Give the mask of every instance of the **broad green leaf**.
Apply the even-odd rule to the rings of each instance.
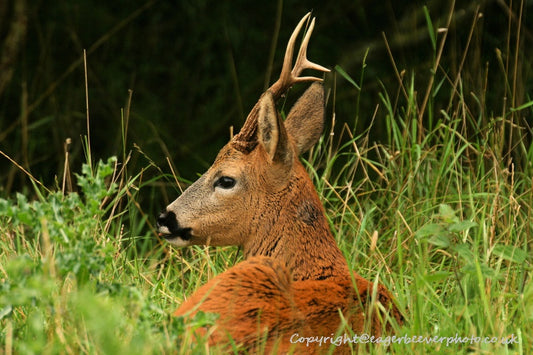
[[[473,227],[476,227],[477,225],[478,224],[472,221],[459,221],[461,222],[457,222],[450,225],[448,229],[451,232],[462,232],[467,230]]]
[[[435,235],[428,239],[428,242],[431,244],[441,248],[446,248],[450,246],[450,239],[445,233],[441,234]]]
[[[458,256],[462,258],[464,262],[465,261],[469,262],[474,259],[474,255],[471,249],[471,246],[467,244],[458,244],[453,247],[453,251],[454,250],[457,252]]]
[[[436,283],[441,282],[449,278],[449,277],[453,274],[447,271],[437,271],[429,274],[424,275],[424,279],[429,283]]]
[[[423,226],[414,234],[418,238],[426,238],[432,236],[445,234],[446,232],[442,225],[434,223],[430,223]]]
[[[524,262],[527,257],[527,253],[523,249],[519,249],[514,246],[508,245],[496,245],[494,248],[493,253],[498,256],[508,261],[520,264]]]
[[[459,218],[457,217],[455,212],[452,207],[447,204],[440,204],[439,207],[439,215],[445,223],[455,223],[459,222]]]

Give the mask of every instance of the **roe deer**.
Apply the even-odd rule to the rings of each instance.
[[[198,290],[181,305],[174,315],[192,316],[199,310],[221,314],[210,334],[209,344],[227,343],[230,338],[247,349],[275,350],[285,352],[293,348],[294,336],[333,336],[342,324],[340,312],[356,334],[366,330],[378,336],[384,328],[390,329],[391,317],[401,324],[402,318],[389,293],[382,285],[376,285],[349,271],[347,263],[330,230],[321,201],[299,157],[317,142],[323,130],[324,118],[324,90],[319,78],[299,76],[305,68],[326,72],[330,70],[307,60],[306,50],[314,25],[314,18],[310,23],[293,67],[292,63],[294,44],[301,28],[311,14],[307,14],[299,23],[289,40],[280,77],[261,97],[248,116],[240,132],[222,148],[212,166],[157,218],[159,234],[175,246],[204,245],[234,245],[242,247],[246,260],[220,274]],[[277,111],[276,102],[294,83],[315,81],[300,98],[283,121]],[[320,351],[308,347],[303,345],[306,351]]]

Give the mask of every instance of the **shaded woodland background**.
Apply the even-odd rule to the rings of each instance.
[[[230,125],[238,129],[268,82],[272,83],[279,73],[286,42],[298,20],[309,10],[318,19],[309,49],[309,58],[332,69],[338,64],[359,84],[364,60],[364,79],[361,92],[335,71],[326,76],[326,86],[335,90],[335,103],[328,102],[328,119],[335,110],[337,121],[362,130],[375,120],[371,136],[377,141],[385,140],[386,130],[378,123],[385,113],[380,108],[379,92],[396,95],[400,87],[395,67],[406,85],[414,77],[415,87],[425,90],[435,58],[424,10],[426,4],[435,28],[445,26],[451,11],[453,15],[439,69],[440,76],[449,77],[441,85],[450,87],[460,70],[464,96],[481,102],[468,106],[480,108],[475,115],[485,125],[508,119],[501,116],[503,107],[517,107],[531,100],[533,44],[531,17],[533,2],[504,0],[456,1],[453,8],[450,0],[420,1],[282,1],[261,3],[245,1],[113,1],[69,0],[45,1],[7,0],[0,2],[0,150],[30,172],[47,186],[60,185],[65,156],[65,140],[71,137],[70,164],[75,172],[85,160],[82,136],[87,134],[83,50],[87,50],[87,66],[91,146],[94,160],[133,151],[129,168],[138,172],[151,159],[166,172],[170,171],[165,157],[170,158],[179,175],[192,179],[208,167],[218,151],[228,140]],[[521,129],[505,145],[506,158],[518,168],[527,169],[528,156],[513,148],[520,144],[530,147],[532,127],[531,110],[523,110],[507,126]],[[0,157],[0,196],[12,195],[18,191],[32,194],[30,179],[6,157]],[[435,117],[451,100],[449,95],[435,98]],[[515,71],[520,81],[510,84],[504,73]],[[128,116],[126,144],[122,140],[123,120]],[[468,134],[476,134],[482,128],[473,123]],[[435,122],[424,122],[424,128],[431,129]],[[417,95],[421,103],[424,91]]]

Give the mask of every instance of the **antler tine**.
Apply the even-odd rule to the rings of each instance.
[[[270,87],[271,91],[279,83],[280,88],[282,85],[282,83],[290,81],[292,74],[291,69],[293,56],[293,52],[296,39],[305,21],[310,17],[311,13],[309,12],[302,18],[294,30],[289,39],[286,50],[282,67],[281,73],[279,79]]]
[[[304,38],[300,47],[297,59],[293,69],[291,73],[293,77],[294,82],[309,81],[322,81],[322,78],[310,77],[298,77],[304,69],[312,69],[324,72],[329,72],[330,70],[318,64],[312,62],[307,59],[307,49],[308,45],[315,23],[315,18],[313,18]]]
[[[288,42],[280,77],[270,88],[270,90],[276,99],[280,96],[292,85],[299,82],[314,81],[323,81],[319,78],[310,76],[304,77],[299,77],[300,73],[305,69],[312,69],[325,72],[329,72],[330,70],[324,67],[309,61],[306,56],[308,43],[314,28],[315,18],[312,19],[310,25],[304,38],[302,41],[294,67],[291,70],[295,41],[305,21],[309,19],[311,13],[309,12],[299,22],[292,34]]]

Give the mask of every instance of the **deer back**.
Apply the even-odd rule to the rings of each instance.
[[[183,316],[187,319],[194,316],[198,311],[217,313],[219,317],[213,328],[195,330],[198,335],[207,336],[210,346],[226,346],[233,341],[251,352],[261,349],[266,353],[284,353],[291,351],[298,353],[326,353],[331,345],[338,353],[349,353],[350,342],[326,341],[322,344],[302,342],[301,338],[325,336],[335,338],[345,324],[351,329],[340,333],[371,334],[377,337],[384,331],[391,332],[390,316],[398,323],[402,323],[402,317],[394,305],[391,294],[381,285],[376,285],[355,274],[351,277],[347,275],[333,277],[326,280],[311,280],[293,281],[290,272],[281,262],[270,257],[259,256],[251,258],[234,266],[210,281],[199,289],[181,305],[174,315]]]

